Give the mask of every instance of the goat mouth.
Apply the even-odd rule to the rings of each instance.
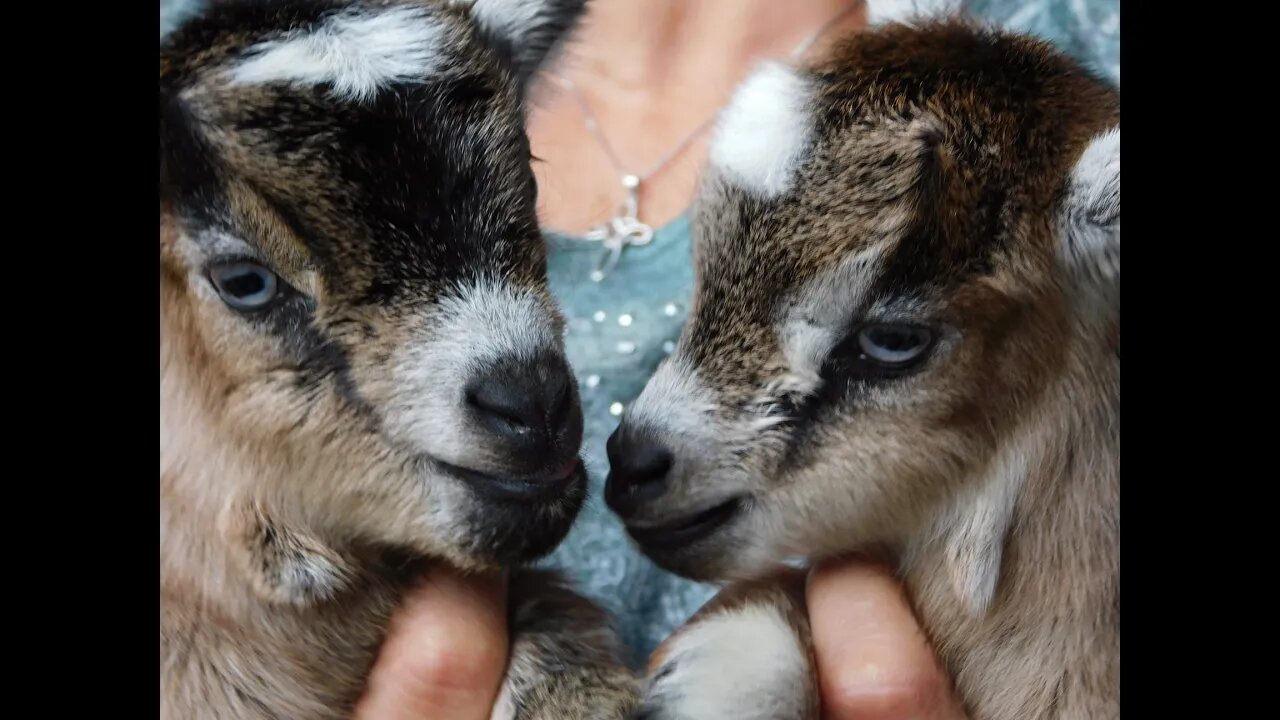
[[[540,475],[515,477],[491,474],[436,460],[438,465],[452,475],[467,484],[481,497],[502,502],[532,503],[552,501],[564,496],[567,489],[577,480],[584,477],[585,471],[582,461],[576,457],[556,470]]]
[[[692,544],[709,536],[733,518],[742,508],[745,499],[736,496],[727,501],[677,521],[660,525],[627,525],[627,531],[635,541],[647,549],[663,551],[674,550]]]

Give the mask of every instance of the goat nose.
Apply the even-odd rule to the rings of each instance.
[[[668,474],[673,462],[673,454],[649,433],[629,431],[621,425],[610,437],[606,445],[610,466],[610,472],[606,482],[605,501],[620,517],[627,518],[635,514],[642,505],[662,495],[666,490]]]
[[[511,358],[492,363],[468,383],[465,389],[465,402],[470,413],[482,429],[512,452],[529,456],[535,464],[544,464],[549,460],[567,454],[576,454],[581,441],[582,417],[570,371],[564,360],[558,356],[548,356],[530,362]]]

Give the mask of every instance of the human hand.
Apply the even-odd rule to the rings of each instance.
[[[816,657],[825,720],[967,720],[967,713],[954,693],[951,682],[940,665],[898,582],[886,569],[862,560],[845,560],[821,564],[810,575],[807,596],[808,611]]]
[[[444,566],[432,569],[426,580],[409,593],[393,618],[385,642],[371,672],[366,692],[356,707],[356,720],[389,720],[435,718],[466,720],[489,720],[505,672],[509,646],[506,607],[506,575],[465,575]]]

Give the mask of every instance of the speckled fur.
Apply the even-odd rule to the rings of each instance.
[[[452,415],[462,368],[432,361],[499,346],[562,362],[561,319],[548,294],[521,101],[524,84],[581,10],[582,0],[547,0],[498,33],[473,22],[467,2],[220,2],[163,38],[160,49],[160,709],[163,718],[288,718],[295,720],[349,717],[403,590],[433,563],[446,562],[464,570],[516,565],[550,551],[567,532],[586,494],[580,474],[561,497],[518,503],[481,498],[439,460],[514,474],[572,462],[581,437],[568,430],[552,458],[520,460]],[[511,585],[513,648],[503,694],[508,718],[621,719],[634,701],[635,681],[622,664],[606,615],[547,573],[516,569]],[[355,64],[354,86],[374,91],[342,94],[329,82],[235,82],[228,69],[268,47],[314,31],[339,14],[345,18],[408,18],[432,23],[432,75],[395,77],[391,61]],[[208,264],[225,256],[249,257],[272,268],[291,289],[286,299],[261,314],[238,314],[221,301],[208,276]],[[418,27],[403,24],[384,46],[418,43]],[[530,321],[515,334],[498,327],[506,309]],[[368,32],[345,37],[334,52],[360,53]],[[464,310],[473,313],[463,336],[455,329]]]
[[[687,544],[646,549],[655,562],[690,577],[728,581],[755,578],[789,557],[817,558],[872,548],[894,559],[920,617],[975,720],[1115,719],[1119,713],[1119,161],[1091,165],[1098,188],[1078,193],[1076,164],[1091,143],[1119,126],[1119,93],[1043,42],[950,20],[886,25],[844,40],[826,57],[805,70],[814,136],[786,192],[772,198],[745,191],[713,166],[703,180],[695,228],[696,293],[690,319],[669,364],[692,380],[651,385],[637,402],[645,418],[625,416],[621,431],[668,437],[677,454],[665,493],[635,512],[630,521],[659,527],[734,497],[741,508],[712,534]],[[934,327],[937,346],[923,366],[906,376],[874,380],[849,374],[836,359],[864,321],[906,320]],[[682,415],[678,426],[703,428],[695,435],[665,427],[651,408],[683,406],[685,386],[696,387],[697,423]],[[681,706],[646,697],[647,718],[702,718]],[[788,717],[817,718],[815,698],[795,696]],[[676,646],[697,629],[704,615],[671,639]],[[672,673],[661,650],[652,674]]]

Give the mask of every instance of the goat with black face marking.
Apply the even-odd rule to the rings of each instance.
[[[520,96],[532,74],[582,9],[582,0],[419,2],[221,2],[163,39],[160,50],[160,409],[161,715],[166,718],[349,717],[406,583],[428,561],[475,569],[515,564],[545,554],[565,536],[583,500],[586,486],[578,454],[583,421],[561,340],[562,320],[548,294]],[[511,580],[512,656],[495,718],[621,718],[634,701],[634,679],[621,663],[605,615],[550,576],[525,570]]]
[[[918,18],[910,24],[886,22],[844,42],[805,71],[767,65],[742,86],[722,119],[698,201],[695,231],[696,293],[681,340],[610,438],[611,473],[605,495],[643,549],[660,565],[690,577],[731,581],[761,578],[785,560],[875,549],[894,559],[924,626],[977,720],[1119,717],[1119,93],[1042,42],[949,19]],[[757,581],[728,588],[654,654],[642,713],[649,718],[814,718],[819,711],[801,586]],[[874,19],[901,3],[871,3]]]

